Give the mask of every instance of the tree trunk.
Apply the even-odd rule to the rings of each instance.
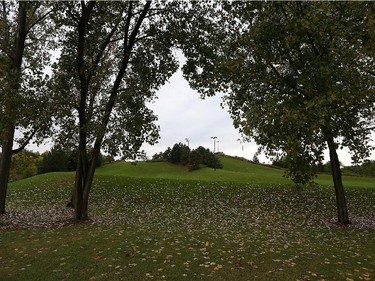
[[[336,150],[337,147],[333,139],[334,138],[329,138],[327,142],[329,148],[330,156],[330,160],[334,185],[336,199],[337,207],[338,223],[343,224],[350,224],[344,188],[342,183],[342,179],[339,159]]]
[[[78,165],[76,175],[75,188],[75,192],[73,196],[75,199],[74,208],[75,206],[75,220],[83,220],[88,219],[88,202],[91,189],[96,168],[97,161],[100,151],[100,147],[99,147],[93,151],[92,158],[89,162],[89,165],[86,165],[87,169],[84,169],[82,163],[82,159],[80,159]]]
[[[15,127],[12,123],[8,123],[3,131],[0,133],[2,149],[2,154],[0,162],[0,214],[5,214],[5,206],[8,183],[11,165],[11,161],[13,152],[13,146]],[[26,29],[26,20],[27,12],[26,7],[27,3],[23,2],[19,2],[18,11],[17,28],[15,40],[14,54],[11,58],[12,62],[12,67],[11,72],[18,74],[14,77],[9,78],[15,80],[11,82],[12,87],[11,91],[8,95],[18,92],[20,84],[20,79],[18,75],[21,69],[24,51],[27,32]],[[10,105],[6,105],[3,113],[7,114],[7,111],[11,113],[14,108],[12,108],[12,102]]]
[[[88,162],[86,145],[87,143],[87,126],[90,120],[90,114],[87,114],[87,98],[89,95],[89,85],[92,77],[92,73],[88,73],[85,67],[85,38],[87,29],[90,19],[90,15],[96,2],[89,2],[87,6],[82,5],[82,12],[78,27],[78,36],[77,55],[76,59],[78,76],[80,81],[80,103],[78,108],[79,122],[79,166],[77,170],[75,188],[75,220],[82,220],[88,218],[88,201],[96,168],[97,159],[99,158],[101,144],[117,97],[118,91],[127,69],[132,49],[136,41],[136,37],[140,27],[151,5],[151,1],[147,1],[138,19],[132,32],[129,35],[130,22],[133,15],[132,10],[132,2],[130,2],[128,12],[128,19],[125,25],[124,56],[121,61],[118,72],[114,81],[109,98],[104,111],[102,123],[102,132],[97,135],[93,151],[91,160]],[[104,47],[108,44],[113,33],[108,38]]]
[[[80,171],[79,173],[80,167],[80,161],[78,158],[77,164],[75,176],[75,180],[74,183],[75,183],[73,187],[70,201],[67,203],[66,207],[72,208],[74,209],[76,205],[76,196],[77,184],[80,180]]]
[[[12,154],[13,154],[12,150],[15,130],[14,126],[9,126],[9,127],[4,134],[2,141],[2,152],[0,164],[0,214],[5,214],[5,207],[7,190],[9,177],[10,173]]]

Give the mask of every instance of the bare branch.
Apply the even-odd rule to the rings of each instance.
[[[49,10],[46,14],[43,15],[39,18],[33,23],[32,23],[26,31],[26,33],[29,33],[34,26],[35,26],[42,21],[50,14],[55,10],[53,9]]]
[[[22,145],[16,149],[12,150],[12,153],[15,154],[20,152],[28,145],[30,141],[35,135],[36,134],[36,130],[34,130],[32,134],[28,137]]]

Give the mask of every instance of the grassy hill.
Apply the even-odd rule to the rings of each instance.
[[[49,173],[11,183],[8,191],[7,214],[0,216],[0,280],[140,280],[359,280],[373,280],[375,264],[375,190],[369,178],[345,178],[350,217],[354,223],[348,227],[335,226],[336,211],[333,189],[328,186],[317,186],[296,190],[284,176],[282,170],[255,164],[228,157],[222,157],[223,170],[214,170],[205,168],[189,173],[184,167],[163,163],[142,162],[135,165],[119,162],[104,166],[97,170],[90,198],[89,212],[92,220],[82,223],[74,223],[71,219],[74,211],[65,207],[74,183],[74,173]],[[330,175],[320,175],[316,181],[330,185]]]
[[[97,175],[126,176],[132,177],[169,179],[188,180],[211,181],[219,182],[218,181],[246,183],[250,183],[285,184],[292,183],[283,177],[283,172],[282,170],[260,165],[254,164],[248,161],[236,159],[229,157],[219,157],[223,165],[223,169],[202,168],[198,170],[191,172],[188,171],[187,167],[176,165],[166,162],[139,162],[135,164],[134,163],[118,162],[108,165],[102,167],[97,170]]]
[[[167,162],[149,162],[127,163],[122,161],[103,166],[97,169],[96,175],[118,176],[122,176],[142,178],[171,179],[184,180],[193,180],[213,182],[231,182],[253,184],[292,184],[292,181],[284,176],[284,170],[264,165],[255,164],[249,161],[228,156],[221,156],[220,159],[223,165],[223,169],[202,168],[199,170],[190,173],[186,167],[172,164]],[[345,187],[375,187],[375,182],[373,178],[360,177],[354,176],[344,176],[343,180]],[[325,185],[332,185],[332,177],[328,174],[320,174],[315,180],[318,184]]]

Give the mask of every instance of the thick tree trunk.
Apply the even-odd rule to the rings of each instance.
[[[89,165],[86,165],[86,169],[83,169],[82,160],[80,158],[78,165],[76,175],[75,190],[74,197],[75,201],[74,205],[75,209],[75,220],[83,220],[88,219],[88,205],[89,197],[93,181],[94,175],[96,169],[96,165],[100,150],[100,148],[96,149],[98,150],[94,149],[93,153],[92,158],[89,162]]]
[[[87,172],[85,182],[85,186],[83,195],[82,210],[84,217],[88,218],[88,202],[91,189],[93,181],[96,168],[97,161],[100,153],[100,144],[96,144],[98,145],[95,145],[92,153],[92,158],[90,162],[90,165]]]
[[[72,208],[74,209],[76,205],[76,194],[77,186],[75,186],[79,183],[80,179],[80,172],[79,172],[81,168],[80,167],[80,161],[78,158],[77,164],[75,176],[75,182],[74,180],[75,185],[73,187],[71,197],[69,202],[67,203],[66,207]]]
[[[0,214],[4,214],[5,212],[6,197],[9,177],[11,165],[11,160],[13,152],[12,150],[14,137],[15,128],[13,126],[9,126],[8,130],[3,134],[2,145],[2,154],[0,164]]]
[[[5,214],[5,206],[8,183],[11,165],[11,161],[13,152],[13,143],[14,139],[15,127],[12,123],[8,123],[8,124],[2,132],[0,132],[1,137],[2,153],[0,164],[0,214]],[[13,92],[17,94],[20,84],[20,80],[17,76],[21,69],[23,57],[25,46],[25,42],[27,33],[26,28],[26,18],[27,14],[26,7],[27,3],[23,2],[19,2],[18,10],[17,29],[15,39],[14,54],[11,58],[12,62],[12,72],[16,73],[18,74],[14,77],[9,78],[15,80],[11,82],[12,88],[10,93],[6,93],[10,96]],[[6,105],[5,112],[13,112],[12,104],[10,101],[10,105]]]
[[[92,73],[87,73],[87,69],[84,67],[85,59],[85,40],[87,25],[89,24],[90,16],[96,2],[90,2],[86,5],[82,4],[82,12],[78,27],[78,36],[77,55],[76,59],[77,65],[77,71],[80,82],[80,102],[78,110],[79,118],[79,143],[79,168],[77,167],[76,181],[75,186],[75,220],[82,220],[88,218],[88,201],[92,185],[98,157],[99,157],[101,144],[109,121],[112,110],[114,106],[121,83],[127,69],[131,52],[141,25],[151,5],[151,1],[147,1],[138,19],[132,32],[129,34],[131,18],[135,15],[132,12],[132,3],[130,2],[128,10],[128,19],[125,25],[124,56],[121,61],[119,69],[113,84],[109,99],[105,107],[102,123],[102,132],[97,135],[92,155],[92,159],[88,162],[86,145],[87,143],[87,129],[91,114],[87,114],[87,98],[89,94],[89,85],[92,77]],[[103,50],[109,44],[113,31],[106,40]],[[101,56],[100,54],[96,63],[98,63]]]
[[[344,188],[342,183],[342,179],[339,159],[336,150],[337,147],[332,137],[327,141],[328,145],[330,154],[330,159],[333,179],[335,192],[337,207],[338,223],[343,224],[350,224],[347,205]]]

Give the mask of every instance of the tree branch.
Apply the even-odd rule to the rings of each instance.
[[[132,2],[129,3],[129,4],[127,16],[125,27],[124,44],[124,46],[127,46],[128,44],[128,36],[130,25],[130,23],[132,15]]]
[[[25,141],[19,148],[12,150],[12,153],[15,154],[21,152],[29,143],[31,139],[35,136],[36,132],[36,130],[33,131],[33,132]]]
[[[45,19],[48,15],[52,13],[55,9],[52,9],[45,14],[39,18],[33,23],[32,23],[26,31],[26,33],[29,33],[31,29],[35,26],[40,22]]]

